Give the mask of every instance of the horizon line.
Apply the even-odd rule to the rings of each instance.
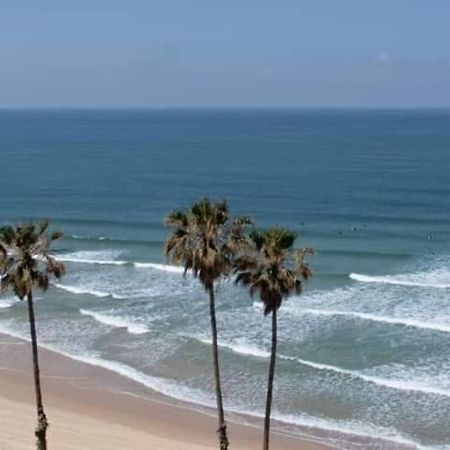
[[[450,106],[371,106],[134,106],[130,105],[118,106],[26,106],[0,106],[0,111],[9,111],[14,110],[18,111],[61,110],[101,110],[105,111],[109,110],[113,111],[122,110],[140,110],[144,111],[157,110],[249,110],[377,110],[381,111],[394,110],[449,110]]]

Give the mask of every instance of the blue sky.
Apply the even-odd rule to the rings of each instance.
[[[163,0],[79,0],[70,2],[53,0],[2,0],[0,19],[0,107],[170,107],[174,106],[197,107],[269,106],[290,107],[450,107],[450,0],[270,0]]]

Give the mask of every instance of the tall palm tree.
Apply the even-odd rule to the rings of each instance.
[[[220,278],[225,277],[232,271],[234,256],[246,246],[248,242],[244,235],[245,226],[251,223],[250,218],[242,217],[234,220],[230,219],[227,202],[223,201],[213,203],[206,198],[195,203],[189,209],[171,212],[166,218],[166,225],[172,228],[173,232],[166,241],[164,251],[167,258],[175,263],[183,266],[185,275],[189,270],[200,281],[209,296],[209,305],[212,339],[212,350],[219,428],[218,435],[221,450],[228,449],[229,444],[224,413],[220,374],[217,338],[217,328],[215,306],[215,294],[214,285]]]
[[[37,224],[29,223],[15,227],[7,226],[0,229],[0,273],[1,277],[0,286],[2,290],[12,289],[20,300],[27,299],[32,350],[33,367],[37,413],[36,446],[38,450],[47,450],[46,432],[48,423],[44,410],[42,398],[38,357],[38,351],[35,320],[33,301],[33,289],[38,288],[45,291],[49,286],[49,281],[52,276],[59,278],[65,273],[64,265],[49,254],[50,244],[61,237],[63,233],[57,232],[50,235],[46,234],[49,223],[45,221]]]
[[[253,231],[249,236],[254,250],[238,257],[235,262],[235,271],[237,275],[235,282],[248,287],[251,297],[257,292],[264,306],[264,315],[272,314],[272,329],[271,350],[264,425],[263,450],[269,450],[269,441],[270,423],[277,343],[277,313],[284,299],[293,293],[299,294],[302,289],[302,281],[309,278],[313,273],[303,259],[307,255],[312,254],[312,249],[294,250],[293,246],[297,235],[288,229],[276,227],[263,231]]]

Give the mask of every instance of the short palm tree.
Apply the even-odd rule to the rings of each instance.
[[[12,289],[19,299],[27,299],[33,362],[37,413],[36,444],[37,450],[46,450],[47,446],[46,437],[46,432],[48,424],[43,406],[41,389],[35,319],[33,301],[33,289],[38,288],[45,291],[49,286],[50,277],[60,278],[64,273],[64,265],[48,254],[52,242],[62,237],[62,233],[57,232],[50,235],[46,234],[48,223],[47,221],[37,224],[30,223],[14,227],[7,226],[0,229],[0,273],[1,277],[0,286],[2,291]]]
[[[250,218],[244,217],[233,220],[229,217],[228,207],[225,201],[212,202],[206,198],[195,203],[188,209],[170,213],[166,218],[166,225],[172,228],[173,232],[166,241],[164,251],[169,260],[184,267],[184,275],[190,270],[194,276],[198,278],[209,296],[209,307],[212,337],[212,348],[217,406],[219,426],[218,431],[220,450],[226,450],[229,444],[224,413],[220,374],[217,338],[217,330],[215,306],[215,294],[214,285],[220,278],[225,277],[232,271],[234,256],[249,243],[244,234],[245,226],[251,223]]]
[[[305,255],[312,254],[312,249],[296,250],[292,249],[297,235],[288,229],[276,227],[263,231],[253,231],[250,235],[250,241],[254,250],[238,257],[235,262],[236,283],[247,286],[252,297],[256,292],[264,304],[264,315],[272,314],[272,329],[271,350],[266,403],[263,444],[263,449],[268,450],[273,386],[275,368],[277,341],[277,313],[284,299],[293,293],[299,294],[302,289],[302,281],[308,278],[313,274],[304,260]]]

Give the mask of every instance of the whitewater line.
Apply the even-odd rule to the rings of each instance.
[[[81,258],[73,258],[61,256],[57,260],[64,262],[70,262],[84,264],[106,265],[117,265],[117,266],[130,264],[130,262],[122,260],[93,260]]]
[[[101,298],[111,297],[115,299],[124,299],[128,298],[128,297],[115,294],[103,291],[85,288],[57,283],[53,285],[58,288],[74,294],[79,294],[90,295]]]
[[[403,280],[390,276],[373,276],[356,273],[350,273],[349,278],[359,282],[368,283],[374,283],[395,285],[399,286],[416,287],[434,288],[443,289],[450,289],[450,284],[432,283],[419,282]]]
[[[156,263],[134,262],[133,265],[137,268],[149,268],[162,271],[164,272],[179,273],[184,273],[184,268],[180,266],[176,266],[161,264]]]
[[[412,382],[401,380],[394,380],[372,375],[367,375],[358,371],[348,369],[344,369],[340,367],[306,360],[300,358],[283,355],[277,355],[278,359],[296,362],[300,364],[317,370],[333,372],[349,376],[353,378],[357,378],[369,383],[388,388],[405,391],[410,391],[443,396],[450,397],[450,391],[445,390]],[[218,347],[226,348],[238,354],[267,359],[270,355],[269,351],[253,345],[225,343],[221,342]],[[188,336],[206,344],[211,344],[210,340],[193,336]]]
[[[81,258],[65,256],[61,256],[57,258],[63,262],[68,262],[84,264],[100,265],[104,265],[125,266],[125,265],[132,266],[136,268],[148,268],[157,270],[165,272],[176,273],[183,273],[185,268],[178,266],[174,266],[165,264],[161,264],[148,262],[137,262],[122,260],[100,260]]]
[[[126,328],[127,332],[131,334],[144,334],[150,331],[146,326],[141,324],[126,320],[120,317],[102,313],[89,310],[85,309],[79,309],[79,312],[83,315],[92,317],[93,319],[102,324],[118,328]]]
[[[450,391],[423,385],[412,382],[401,380],[394,380],[381,377],[378,376],[366,375],[358,371],[346,369],[331,365],[325,364],[317,363],[299,358],[280,355],[280,359],[295,361],[301,364],[318,370],[331,371],[347,375],[354,378],[358,378],[370,383],[380,386],[398,390],[419,392],[422,393],[438,395],[448,397],[450,397]]]
[[[413,327],[428,330],[450,333],[450,324],[427,322],[423,322],[416,319],[403,318],[399,318],[387,316],[381,316],[373,314],[348,311],[322,310],[303,308],[294,310],[297,312],[314,315],[331,317],[332,316],[354,317],[359,319],[382,323],[386,323],[395,325],[399,325],[407,327]]]
[[[9,308],[15,304],[20,302],[18,301],[20,300],[13,298],[15,297],[8,297],[0,299],[0,309],[5,309]]]

